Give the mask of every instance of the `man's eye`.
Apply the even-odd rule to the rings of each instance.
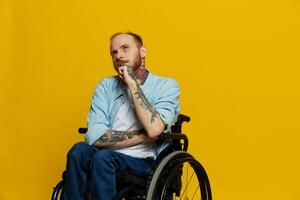
[[[127,51],[128,49],[128,47],[126,46],[122,48],[124,49],[122,50]]]

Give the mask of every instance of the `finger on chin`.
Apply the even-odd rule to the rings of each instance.
[[[124,72],[124,67],[122,66],[118,68],[119,74],[123,74]]]

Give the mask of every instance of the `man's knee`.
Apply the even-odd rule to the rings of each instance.
[[[86,154],[86,152],[90,151],[91,147],[90,145],[85,142],[79,142],[75,144],[74,144],[72,148],[69,150],[68,155],[67,154],[68,159],[77,159],[85,154]]]

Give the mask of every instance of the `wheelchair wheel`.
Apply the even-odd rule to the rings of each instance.
[[[63,197],[63,180],[61,181],[53,188],[54,190],[52,194],[51,200],[59,200],[57,199],[61,200],[65,199]]]
[[[212,200],[210,185],[208,177],[204,169],[201,164],[188,153],[184,151],[175,151],[162,160],[155,171],[153,175],[150,183],[148,189],[147,196],[146,200],[177,200],[175,199],[189,200],[193,199],[198,200]]]

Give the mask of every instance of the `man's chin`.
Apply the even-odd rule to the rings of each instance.
[[[134,70],[132,71],[135,71],[142,67],[141,65],[133,65],[129,63],[125,63],[123,64],[124,63],[116,65],[114,67],[117,73],[118,71],[118,69],[123,66],[126,66],[132,69]]]

